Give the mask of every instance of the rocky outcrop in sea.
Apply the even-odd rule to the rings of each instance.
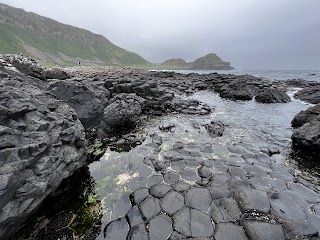
[[[180,74],[172,72],[152,72],[126,68],[86,67],[45,69],[40,67],[37,62],[26,57],[11,55],[0,58],[0,210],[0,239],[7,239],[35,212],[50,193],[59,196],[55,191],[62,181],[87,164],[86,157],[93,153],[102,156],[103,150],[98,148],[113,141],[118,152],[125,151],[121,146],[141,144],[135,154],[131,153],[127,158],[132,159],[125,174],[121,174],[110,185],[116,188],[123,187],[124,194],[116,203],[112,218],[102,226],[97,226],[84,234],[84,239],[94,239],[99,235],[106,239],[297,239],[319,237],[320,215],[319,208],[320,198],[318,186],[297,177],[293,169],[284,165],[276,156],[282,151],[271,142],[278,140],[270,134],[266,134],[270,142],[267,146],[256,147],[242,142],[222,144],[219,139],[230,134],[229,124],[205,118],[216,111],[213,107],[201,101],[186,97],[200,91],[214,92],[228,102],[241,101],[253,101],[284,106],[291,100],[286,91],[294,87],[305,88],[308,92],[318,88],[319,83],[299,80],[285,81],[275,81],[246,75],[238,76],[227,74]],[[319,104],[297,115],[293,121],[293,145],[305,151],[319,150]],[[28,234],[22,230],[24,238],[17,232],[13,239],[34,238],[72,238],[78,233],[76,228],[77,214],[62,211],[49,218],[39,224],[39,229]],[[172,116],[171,120],[160,123],[153,134],[138,138],[131,131],[147,124],[160,116]],[[190,139],[191,134],[202,136],[201,141]],[[103,170],[112,175],[112,163]],[[124,165],[119,158],[118,165]],[[107,175],[102,181],[109,181]],[[96,205],[104,206],[102,202]]]

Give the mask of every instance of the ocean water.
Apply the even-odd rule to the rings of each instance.
[[[227,74],[244,75],[246,74],[258,77],[269,78],[267,79],[277,80],[298,79],[302,79],[310,81],[319,81],[320,83],[320,70],[172,70],[175,72],[185,74],[194,73],[203,74],[216,73],[223,74]],[[164,71],[173,71],[171,70],[161,70]]]

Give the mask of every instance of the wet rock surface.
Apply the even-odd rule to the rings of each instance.
[[[314,86],[316,87],[311,86],[313,87],[308,87],[304,88],[296,93],[295,93],[294,97],[301,100],[314,104],[316,104],[320,103],[320,86]]]
[[[319,213],[306,213],[307,209],[320,201],[319,192],[311,189],[300,183],[295,183],[295,179],[288,170],[280,167],[278,163],[267,155],[259,153],[261,149],[254,149],[247,147],[237,154],[236,147],[230,147],[231,151],[239,157],[237,161],[242,163],[238,165],[226,159],[212,159],[210,153],[202,155],[200,151],[200,145],[178,142],[172,142],[172,148],[153,152],[151,158],[157,159],[157,156],[166,156],[164,163],[167,167],[174,166],[177,161],[186,161],[186,151],[192,151],[194,156],[193,164],[189,167],[175,168],[174,172],[179,176],[179,181],[174,183],[164,183],[167,171],[161,171],[163,178],[162,182],[146,188],[139,188],[133,193],[142,192],[145,200],[139,204],[138,209],[135,204],[127,214],[128,218],[131,211],[139,211],[144,220],[142,230],[138,232],[136,227],[131,227],[128,234],[130,240],[135,233],[153,239],[200,239],[292,239],[298,236],[318,236],[317,230],[320,217]],[[197,178],[186,180],[184,174],[186,169],[192,170]],[[159,159],[147,166],[156,170]],[[160,138],[161,145],[165,145],[167,140]],[[252,155],[255,159],[254,165],[248,156]],[[203,174],[203,167],[211,174]],[[108,224],[105,231],[112,231]],[[153,135],[154,139],[158,139],[158,135]],[[163,235],[158,231],[161,227]]]
[[[53,77],[62,79],[68,77],[68,84],[63,80],[52,80],[42,81],[31,77],[25,82],[26,75],[8,71],[16,70],[7,62],[1,73],[1,84],[5,81],[3,93],[10,92],[12,88],[27,90],[23,93],[17,93],[0,105],[4,113],[0,117],[4,139],[0,151],[6,160],[0,160],[0,173],[7,169],[4,164],[11,164],[13,158],[6,153],[17,149],[18,144],[13,145],[11,136],[7,136],[8,123],[11,132],[32,134],[31,143],[40,142],[44,139],[53,139],[47,134],[48,129],[56,130],[62,143],[56,144],[46,143],[42,152],[30,161],[33,168],[35,161],[48,162],[54,154],[53,148],[65,157],[55,164],[61,164],[63,178],[83,163],[80,156],[84,148],[84,142],[76,142],[78,127],[84,133],[81,123],[87,127],[100,127],[93,121],[104,121],[110,130],[130,120],[132,126],[139,122],[147,121],[149,117],[169,115],[169,121],[156,122],[155,127],[137,144],[133,144],[127,149],[122,147],[135,142],[135,137],[127,135],[116,140],[115,147],[109,147],[99,161],[91,163],[89,167],[96,185],[86,200],[85,208],[79,207],[83,213],[96,206],[103,208],[103,218],[90,216],[83,221],[81,213],[71,211],[74,216],[71,220],[70,211],[57,211],[43,227],[37,225],[38,233],[31,230],[33,237],[71,239],[81,236],[85,239],[264,239],[301,239],[319,236],[320,217],[319,204],[319,187],[300,179],[292,168],[283,165],[288,142],[274,133],[278,123],[260,129],[259,122],[253,122],[239,129],[234,129],[235,122],[229,121],[228,116],[238,117],[235,109],[220,113],[203,97],[201,101],[187,96],[204,89],[215,95],[215,101],[224,101],[227,105],[234,106],[235,100],[241,102],[236,106],[249,112],[256,107],[254,101],[242,102],[259,95],[259,89],[276,89],[285,91],[293,87],[315,87],[319,83],[298,81],[273,81],[245,75],[241,76],[214,73],[205,75],[193,74],[184,75],[171,72],[148,72],[141,70],[100,67],[62,69],[67,74],[52,73]],[[37,205],[35,200],[19,201],[24,197],[39,194],[44,198],[42,181],[38,181],[39,175],[32,173],[30,179],[39,185],[20,188],[14,193],[7,191],[9,182],[6,174],[1,175],[0,187],[6,191],[1,191],[0,203],[11,202],[13,194],[19,193],[18,204],[5,205],[1,208],[0,219],[9,214],[15,214],[24,209],[28,211]],[[90,107],[75,111],[69,106],[79,101]],[[43,149],[40,145],[26,151],[20,151],[23,157]],[[267,104],[256,104],[265,109],[273,108],[282,113],[286,109]],[[60,89],[70,89],[70,95],[58,97]],[[13,103],[9,101],[21,102],[21,107],[2,108]],[[85,227],[79,223],[98,222],[94,227]],[[50,174],[56,174],[60,168],[50,167]],[[55,114],[62,114],[63,121],[53,119]],[[315,121],[316,117],[311,120],[301,120],[301,128],[309,121]],[[0,222],[3,233],[2,226],[11,225],[9,221]],[[58,185],[57,177],[50,177],[51,181]],[[37,119],[24,117],[36,113]],[[40,175],[47,172],[36,168]],[[17,184],[16,179],[10,180],[10,184]],[[48,89],[54,94],[42,93]],[[95,145],[94,150],[103,154]],[[259,129],[257,135],[250,133]],[[27,86],[32,83],[32,92]],[[44,107],[40,103],[51,103]],[[39,95],[35,94],[38,90],[43,92]],[[39,112],[50,117],[43,117]],[[15,77],[10,79],[10,73]]]
[[[268,89],[259,90],[256,95],[255,98],[256,101],[262,103],[287,103],[291,101],[290,97],[283,91],[276,89],[270,89],[272,88]]]
[[[320,152],[320,103],[315,106],[310,108],[305,111],[303,111],[296,115],[292,122],[292,126],[296,129],[293,130],[292,137],[293,145],[296,149],[300,149],[303,151],[316,154],[317,156]]]
[[[1,79],[0,86],[0,143],[0,183],[0,238],[5,238],[35,210],[47,195],[58,187],[62,180],[70,175],[84,164],[86,147],[85,131],[75,112],[70,106],[57,100],[50,94],[41,89],[41,82],[38,86],[33,84],[34,80],[6,69],[0,68]]]

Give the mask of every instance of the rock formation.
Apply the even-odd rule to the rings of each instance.
[[[320,104],[317,105],[299,113],[295,117],[292,122],[292,126],[296,129],[293,130],[292,139],[293,145],[296,149],[300,149],[311,154],[311,153],[320,154]]]
[[[0,190],[0,238],[5,239],[13,233],[16,229],[39,205],[48,194],[57,188],[62,180],[72,174],[75,170],[83,165],[85,159],[86,143],[84,129],[75,112],[70,106],[56,99],[49,93],[40,88],[44,85],[41,81],[27,76],[16,71],[8,70],[9,65],[0,64]],[[25,71],[33,76],[34,72]]]
[[[297,92],[294,96],[296,98],[313,104],[317,104],[320,103],[320,84],[319,86],[315,86],[307,87]]]
[[[158,66],[156,67],[158,68],[163,69],[167,69],[188,70],[232,70],[233,68],[231,67],[229,62],[225,62],[215,54],[214,53],[210,53],[203,57],[201,57],[192,62],[187,63],[186,61],[180,58],[176,59],[171,59],[167,60]]]
[[[255,96],[255,100],[258,102],[263,103],[287,103],[291,101],[290,97],[283,91],[277,89],[273,89],[269,88],[271,89],[265,89],[259,90]]]

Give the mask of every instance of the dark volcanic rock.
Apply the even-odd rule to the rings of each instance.
[[[255,97],[255,99],[257,102],[264,103],[287,103],[291,101],[290,97],[283,91],[276,89],[268,88],[270,89],[263,89],[258,92]]]
[[[15,72],[0,70],[1,75],[0,88],[0,207],[1,211],[0,220],[0,238],[4,239],[14,231],[39,205],[48,194],[56,189],[63,179],[69,176],[84,163],[86,146],[84,129],[75,112],[71,107],[64,103],[55,99],[51,94],[40,89],[27,77]]]
[[[121,93],[110,99],[109,104],[104,110],[103,117],[101,123],[101,127],[107,131],[111,131],[116,129],[120,127],[129,126],[135,123],[139,116],[142,112],[142,106],[146,100],[134,94],[125,94]]]
[[[219,92],[220,93],[220,97],[229,99],[234,100],[250,100],[252,99],[254,95],[254,91],[253,87],[249,85],[245,82],[240,80],[235,80],[222,87],[221,88]]]
[[[205,124],[204,126],[208,132],[211,137],[218,137],[222,136],[225,128],[224,124],[220,121],[212,121],[208,124]]]
[[[119,219],[112,222],[107,225],[104,230],[105,239],[111,239],[109,240],[118,239],[126,239],[129,231],[129,226],[127,221],[126,218],[122,217],[124,218],[119,218]]]
[[[109,93],[107,90],[101,87],[97,86],[94,87],[89,84],[81,83],[76,82],[78,81],[64,80],[51,81],[47,89],[57,98],[64,101],[72,107],[77,113],[77,115],[85,128],[90,128],[98,125],[102,117],[103,111],[108,101]]]
[[[47,68],[49,69],[44,69],[45,78],[48,79],[53,79],[64,80],[68,78],[69,78],[68,74],[63,70],[59,68]]]
[[[44,70],[40,67],[39,63],[35,60],[29,57],[22,55],[17,55],[9,54],[7,55],[1,55],[0,57],[5,61],[20,71],[20,72],[33,77],[41,79],[45,79],[46,77]]]
[[[320,103],[315,106],[310,108],[305,111],[303,111],[296,115],[292,122],[292,126],[297,128],[293,130],[292,138],[293,146],[297,149],[301,149],[307,152],[312,153],[316,153],[316,154],[320,153]]]
[[[298,128],[302,126],[306,123],[311,121],[317,117],[320,113],[320,104],[318,104],[313,107],[311,107],[304,111],[302,111],[295,116],[291,123],[292,127],[294,128]]]
[[[295,98],[311,103],[316,104],[320,103],[320,85],[318,86],[307,87],[297,92],[294,96]]]

